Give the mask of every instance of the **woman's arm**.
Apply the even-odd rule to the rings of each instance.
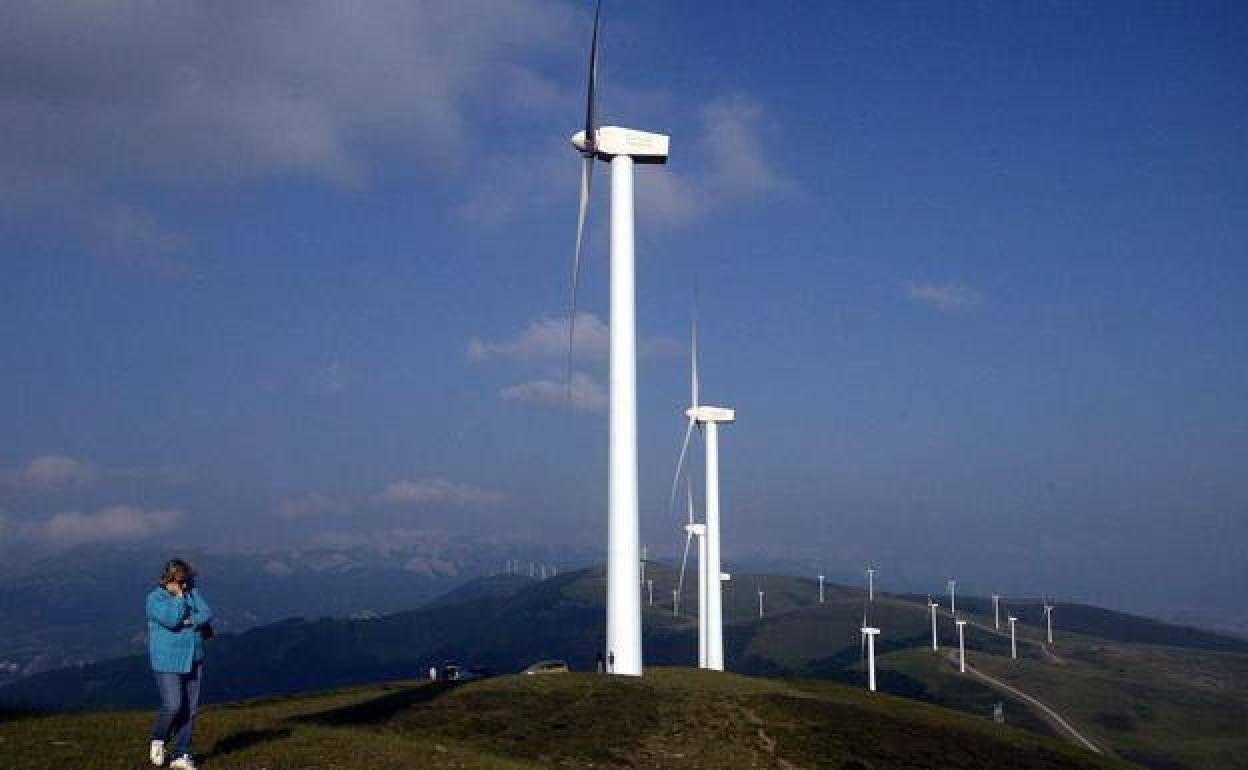
[[[196,588],[191,591],[192,599],[192,610],[191,617],[192,621],[196,627],[200,627],[209,623],[214,619],[214,614],[210,606],[204,598],[202,593]]]
[[[181,628],[188,611],[186,600],[180,597],[175,597],[166,593],[162,596],[161,592],[155,592],[149,595],[146,604],[146,614],[149,619],[170,630],[177,630]]]

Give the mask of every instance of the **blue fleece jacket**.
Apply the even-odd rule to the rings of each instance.
[[[155,588],[146,598],[146,613],[148,622],[149,654],[153,671],[175,673],[189,673],[194,663],[203,659],[203,641],[201,629],[213,619],[213,612],[197,588],[187,592],[181,597],[175,596],[163,588]]]

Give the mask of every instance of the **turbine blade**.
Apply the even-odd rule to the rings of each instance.
[[[598,49],[598,41],[600,25],[601,0],[596,4],[593,32],[591,42],[591,53],[589,67],[586,112],[585,135],[585,153],[592,158],[596,149],[596,107],[597,71],[599,54]]]
[[[671,494],[669,500],[669,515],[674,509],[674,503],[690,440],[695,420],[690,418],[681,448],[671,489]]]
[[[573,400],[573,353],[580,269],[588,207],[592,185],[593,167],[594,159],[592,155],[586,155],[582,160],[580,194],[578,210],[577,231],[572,277],[570,305],[567,366],[569,403]]]

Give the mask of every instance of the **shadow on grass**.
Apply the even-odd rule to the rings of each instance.
[[[214,759],[264,743],[282,739],[289,736],[293,730],[289,728],[275,728],[263,730],[247,730],[227,736],[217,741],[211,750],[203,756],[204,760]]]
[[[454,681],[433,683],[407,688],[363,702],[314,714],[297,717],[294,721],[333,726],[346,726],[380,724],[388,721],[398,712],[410,706],[431,701],[462,684]]]

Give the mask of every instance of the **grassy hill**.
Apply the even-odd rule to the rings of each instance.
[[[218,770],[324,768],[384,770],[404,768],[547,768],[551,767],[776,768],[1115,768],[1129,765],[1016,729],[920,703],[828,683],[767,680],[692,670],[659,668],[636,680],[581,674],[536,677],[512,676],[454,687],[445,684],[401,683],[310,695],[228,704],[207,709],[201,716],[196,745],[205,766]],[[0,769],[59,770],[67,767],[142,768],[151,715],[145,711],[12,717],[0,722]]]

